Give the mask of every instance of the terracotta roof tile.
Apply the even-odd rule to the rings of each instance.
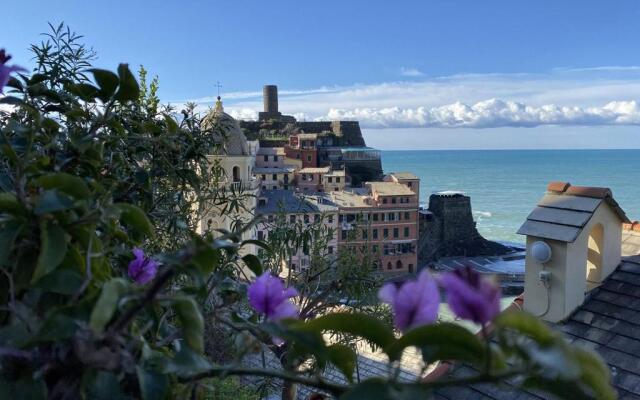
[[[567,182],[563,182],[555,181],[554,182],[550,182],[547,187],[547,191],[561,193],[565,192],[571,185],[571,184]]]
[[[608,188],[592,187],[578,186],[569,186],[563,194],[570,195],[588,197],[603,199],[608,197],[612,197],[612,191]]]

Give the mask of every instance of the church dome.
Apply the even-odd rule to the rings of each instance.
[[[214,136],[216,143],[220,144],[220,148],[215,152],[219,155],[228,155],[233,156],[250,155],[250,152],[247,140],[238,123],[232,116],[224,112],[220,96],[218,96],[215,107],[205,117],[202,122],[202,129],[206,131],[210,130]]]

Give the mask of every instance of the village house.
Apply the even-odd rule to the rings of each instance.
[[[337,251],[338,208],[321,196],[307,195],[288,190],[268,190],[261,193],[258,198],[256,214],[262,217],[262,221],[257,225],[257,240],[267,240],[270,232],[274,228],[278,218],[284,218],[284,223],[291,225],[301,223],[305,226],[315,223],[322,223],[325,228],[333,234],[327,244],[325,257],[334,257]],[[310,266],[310,254],[305,254],[303,249],[299,249],[296,254],[292,256],[287,265],[294,271],[300,271]]]

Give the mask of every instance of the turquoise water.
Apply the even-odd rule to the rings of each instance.
[[[410,171],[421,178],[421,202],[426,204],[431,193],[444,190],[461,190],[471,197],[474,214],[480,232],[489,239],[523,242],[523,238],[515,233],[528,214],[545,191],[547,183],[556,180],[567,181],[577,185],[610,187],[616,199],[631,219],[640,219],[640,150],[502,150],[490,151],[382,151],[384,172],[399,171]]]

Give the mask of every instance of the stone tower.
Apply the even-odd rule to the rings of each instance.
[[[274,120],[278,120],[283,116],[278,110],[278,90],[276,85],[265,85],[263,88],[263,101],[264,111],[259,113],[259,121]]]

